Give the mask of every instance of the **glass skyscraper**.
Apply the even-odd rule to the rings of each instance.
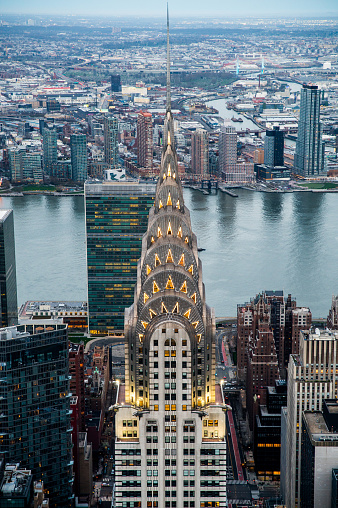
[[[43,128],[43,166],[44,172],[48,174],[48,175],[52,175],[52,168],[53,164],[57,162],[57,133],[55,129]]]
[[[67,325],[49,323],[45,325],[38,322],[31,325],[0,328],[0,452],[5,455],[6,460],[18,462],[31,471],[36,481],[43,481],[46,495],[49,499],[51,508],[72,507],[72,451],[70,417],[69,371]]]
[[[76,182],[84,182],[87,178],[87,143],[85,134],[72,134],[70,138],[71,155],[72,175],[72,180]]]
[[[104,147],[105,163],[108,164],[112,168],[117,168],[119,159],[118,148],[118,121],[116,117],[108,113],[104,118]]]
[[[124,309],[132,304],[134,297],[134,288],[137,276],[137,263],[141,253],[142,237],[147,228],[149,210],[153,203],[155,192],[155,184],[131,180],[129,181],[109,181],[95,182],[87,181],[85,185],[87,255],[88,281],[88,298],[89,332],[93,334],[105,334],[111,331],[123,331],[124,325]]]
[[[17,324],[18,320],[17,294],[16,277],[15,247],[14,230],[14,225],[13,210],[0,210],[0,314],[1,318],[0,327],[11,326]]]
[[[305,177],[317,176],[323,173],[324,169],[324,155],[322,141],[322,126],[320,119],[321,92],[316,85],[303,85],[301,93],[300,113],[298,127],[298,134],[294,159],[294,171],[298,174]]]

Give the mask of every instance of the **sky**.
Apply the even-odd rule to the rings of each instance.
[[[177,0],[169,0],[169,7],[171,17],[194,17],[203,16],[225,18],[235,16],[275,17],[279,16],[290,17],[296,16],[309,17],[314,16],[318,17],[333,16],[338,16],[338,0],[240,0],[236,2],[231,0]],[[161,17],[165,14],[166,0],[128,0],[124,2],[117,0],[59,0],[55,1],[45,0],[0,0],[0,12],[4,13],[21,14],[81,15],[85,16],[94,15],[103,15],[107,17],[124,16]]]

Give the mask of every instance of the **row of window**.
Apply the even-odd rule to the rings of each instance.
[[[165,404],[165,408],[164,406],[165,411],[176,411],[176,404]],[[188,406],[184,404],[183,406],[182,404],[182,411],[188,411]],[[159,406],[160,405],[156,404],[154,406],[154,411],[159,411]]]

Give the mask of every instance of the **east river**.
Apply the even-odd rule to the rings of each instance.
[[[199,253],[203,266],[203,278],[206,288],[207,303],[215,308],[216,316],[236,316],[236,304],[245,302],[264,289],[284,290],[285,294],[290,293],[297,299],[297,304],[310,307],[314,317],[326,317],[331,303],[332,294],[338,294],[338,195],[326,193],[262,193],[239,190],[237,199],[221,193],[207,196],[198,191],[185,189],[185,203],[190,209],[193,229],[198,239],[198,246],[207,250]],[[57,197],[41,196],[0,197],[0,208],[14,208],[18,294],[19,305],[28,300],[86,300],[86,266],[84,204],[82,196]]]

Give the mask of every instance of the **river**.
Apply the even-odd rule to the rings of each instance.
[[[239,190],[237,199],[219,192],[215,195],[204,196],[201,192],[185,189],[185,201],[190,210],[193,229],[198,239],[198,245],[206,250],[200,253],[203,269],[207,303],[215,308],[216,316],[235,316],[237,303],[243,303],[264,289],[281,289],[297,298],[298,305],[309,306],[315,317],[326,317],[331,303],[332,294],[338,294],[338,235],[337,222],[338,194],[293,193],[289,194],[262,193]],[[18,294],[19,305],[28,300],[86,300],[86,267],[84,205],[82,196],[63,197],[41,196],[7,197],[0,198],[0,208],[14,208]]]

